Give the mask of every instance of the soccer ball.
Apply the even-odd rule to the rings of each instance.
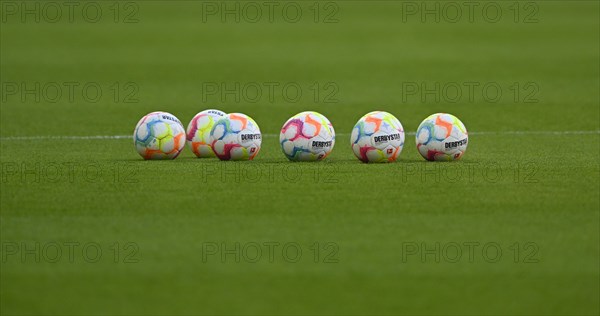
[[[416,142],[418,151],[426,160],[433,161],[450,161],[460,159],[466,150],[468,141],[468,134],[466,128],[459,119],[452,115],[444,113],[436,113],[426,118],[420,125],[417,130],[416,137]]]
[[[242,113],[232,113],[224,116],[215,123],[210,133],[210,137],[212,141],[211,146],[218,158],[222,160],[252,160],[260,150],[262,138],[261,132],[258,125],[253,119]]]
[[[395,161],[402,150],[405,138],[403,127],[400,122],[396,117],[389,113],[381,111],[374,111],[363,116],[356,124],[353,129],[351,136],[351,146],[356,157],[363,162],[391,162]]]
[[[190,148],[195,155],[200,158],[205,158],[216,157],[211,147],[210,132],[215,122],[226,115],[224,112],[214,109],[210,109],[198,113],[193,118],[188,125],[186,134],[188,143]]]
[[[283,126],[280,133],[280,142],[283,152],[287,158],[293,161],[315,161],[322,160],[330,154],[335,144],[335,132],[333,127],[329,120],[324,116],[314,111],[306,111],[298,114],[289,119]]]
[[[163,159],[174,159],[179,155],[185,144],[185,132],[183,126],[177,117],[167,112],[152,112],[143,117],[137,124],[134,133],[134,144],[138,153],[146,160]]]

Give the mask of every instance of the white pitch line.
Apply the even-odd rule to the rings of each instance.
[[[132,135],[95,135],[91,136],[14,136],[0,137],[0,141],[38,140],[90,140],[123,139],[128,139],[132,138]],[[469,135],[575,135],[596,134],[600,134],[600,130],[592,131],[591,129],[586,131],[489,131],[469,132]],[[264,137],[279,137],[279,134],[263,134]],[[336,134],[337,138],[350,136],[350,134],[341,133],[343,134]],[[415,132],[407,132],[406,135],[415,135]]]
[[[119,139],[132,138],[132,135],[97,135],[93,136],[16,136],[0,137],[0,141],[24,140],[83,140],[106,139]]]
[[[590,130],[586,131],[487,131],[473,132],[469,132],[469,135],[569,135],[576,134],[574,135],[585,134],[600,134],[600,130],[593,131]],[[412,133],[413,135],[416,133]]]

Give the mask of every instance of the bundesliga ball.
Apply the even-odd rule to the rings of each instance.
[[[315,161],[322,160],[330,154],[335,144],[335,132],[333,127],[329,120],[324,116],[316,112],[310,111],[306,111],[298,114],[289,119],[283,126],[280,133],[280,142],[283,152],[287,158],[293,161]]]
[[[210,109],[197,113],[190,122],[186,130],[187,139],[190,148],[195,155],[200,158],[207,158],[216,157],[211,147],[210,133],[216,121],[224,117],[226,113],[214,109]]]
[[[450,161],[460,159],[466,150],[468,141],[468,136],[466,128],[460,120],[452,115],[444,113],[436,113],[426,118],[420,125],[417,130],[416,137],[416,142],[418,151],[426,160],[433,161]]]
[[[185,132],[183,126],[177,117],[167,112],[152,112],[143,117],[137,124],[134,133],[134,143],[137,151],[145,160],[164,159],[174,159],[179,155],[185,144]]]
[[[389,113],[381,111],[374,111],[363,116],[356,124],[353,129],[351,136],[351,145],[354,153],[357,158],[365,163],[372,162],[391,162],[395,161],[402,150],[404,143],[405,136],[403,127],[400,122],[396,117]]]
[[[242,113],[232,113],[226,115],[215,123],[210,133],[210,137],[212,141],[211,146],[217,157],[222,160],[252,160],[260,150],[262,138],[261,132],[258,125],[253,119]]]

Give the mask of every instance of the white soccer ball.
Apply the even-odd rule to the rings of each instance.
[[[389,113],[381,111],[374,111],[363,116],[356,124],[353,129],[350,140],[353,151],[356,157],[363,162],[392,162],[396,160],[403,148],[405,137],[403,127],[400,122],[396,117]]]
[[[145,160],[164,159],[174,159],[179,155],[185,144],[185,132],[183,126],[177,117],[167,112],[152,112],[143,117],[136,125],[133,136],[136,150]]]
[[[219,159],[224,160],[252,160],[258,153],[261,147],[262,135],[258,125],[253,119],[242,113],[231,113],[226,115],[215,123],[210,133],[210,137],[212,140],[211,147]]]
[[[200,158],[204,158],[217,157],[211,147],[210,133],[215,123],[227,114],[219,110],[209,109],[200,112],[193,117],[188,126],[186,131],[187,139],[190,148],[195,155]]]
[[[280,144],[284,153],[289,160],[296,161],[315,161],[322,160],[330,154],[335,144],[335,132],[333,126],[327,118],[319,113],[312,111],[306,111],[298,114],[289,119],[283,126],[280,133]]]
[[[426,160],[433,161],[450,161],[460,159],[466,150],[468,142],[468,133],[463,123],[456,117],[450,114],[442,113],[437,113],[428,117],[419,125],[416,135],[416,143],[418,151]]]

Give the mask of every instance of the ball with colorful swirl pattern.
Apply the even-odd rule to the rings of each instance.
[[[211,145],[210,133],[215,123],[227,114],[219,110],[209,109],[200,112],[193,117],[187,128],[186,134],[188,143],[190,148],[195,155],[200,158],[207,158],[216,157]]]
[[[466,150],[468,142],[468,135],[467,130],[462,122],[456,117],[450,114],[444,113],[436,113],[426,118],[419,126],[416,133],[416,143],[418,151],[426,160],[433,161],[449,161],[458,160],[462,157]]]
[[[350,139],[353,152],[358,159],[365,163],[380,162],[395,162],[403,148],[405,137],[403,126],[395,116],[387,112],[381,111],[374,111],[367,114],[360,118],[353,128]]]
[[[335,144],[335,131],[330,121],[320,113],[312,111],[305,111],[297,114],[290,118],[283,126],[280,133],[280,144],[283,152],[288,159],[292,161],[319,161],[325,159],[331,152]]]
[[[222,160],[253,160],[261,148],[262,136],[259,126],[253,119],[246,115],[241,113],[231,113],[226,115],[215,123],[210,133],[210,137],[212,141],[211,146],[217,157]]]
[[[166,112],[153,112],[144,116],[137,124],[135,128],[133,137],[136,150],[145,160],[167,159],[174,159],[179,155],[185,144],[185,131],[181,123],[178,118],[171,114]]]

